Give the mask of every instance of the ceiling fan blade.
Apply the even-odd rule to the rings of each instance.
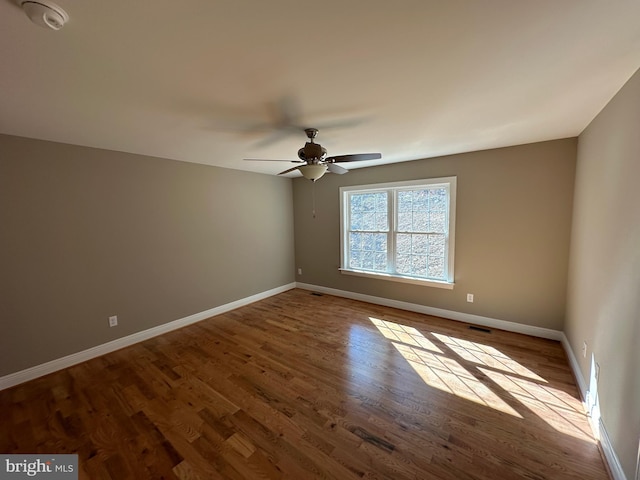
[[[281,125],[283,126],[274,127],[278,130],[252,145],[255,148],[263,148],[272,145],[281,141],[287,137],[293,134],[299,134],[300,130],[297,126],[289,125]]]
[[[267,106],[273,120],[270,125],[274,132],[269,135],[265,138],[255,143],[254,147],[261,148],[272,145],[281,141],[292,134],[298,134],[303,128],[299,123],[301,115],[301,110],[298,99],[291,95],[285,95]]]
[[[333,173],[340,174],[344,174],[348,172],[348,170],[347,169],[333,163],[327,163],[326,166],[327,164],[328,171]]]
[[[382,155],[379,153],[368,153],[364,154],[359,154],[341,155],[329,157],[325,160],[329,163],[348,162],[356,161],[373,160],[382,158]]]
[[[260,161],[279,162],[299,163],[305,163],[304,161],[300,160],[293,160],[273,159],[255,159],[251,158],[249,159],[242,159],[245,161]]]
[[[289,173],[298,169],[299,167],[296,166],[286,170],[279,173],[277,174],[280,175],[281,175]]]
[[[368,119],[365,117],[359,117],[357,118],[347,118],[331,122],[319,123],[314,123],[315,127],[319,130],[326,130],[338,128],[347,128],[354,127],[358,126],[366,121]]]
[[[300,102],[298,98],[291,94],[285,94],[274,102],[273,106],[272,104],[273,115],[278,125],[285,126],[296,126],[302,116]]]

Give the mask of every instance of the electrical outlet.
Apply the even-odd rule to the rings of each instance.
[[[298,275],[302,275],[302,268],[298,268],[297,273],[298,271]]]
[[[109,319],[109,325],[110,327],[114,327],[118,325],[118,317],[116,316],[110,316]]]
[[[474,294],[470,293],[468,293],[467,296],[467,302],[472,303],[474,302]]]
[[[583,358],[586,358],[587,354],[587,342],[585,341],[584,340],[582,350]]]

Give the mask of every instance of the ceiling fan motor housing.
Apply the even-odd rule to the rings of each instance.
[[[307,142],[304,147],[298,150],[298,157],[302,160],[306,161],[321,160],[327,155],[327,150],[320,145],[312,142]]]

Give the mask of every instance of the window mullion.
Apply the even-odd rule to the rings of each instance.
[[[395,252],[396,248],[395,243],[396,210],[395,192],[392,188],[391,190],[387,190],[387,200],[388,209],[387,213],[388,217],[388,222],[387,245],[388,243],[387,260],[388,270],[391,274],[396,272],[395,257]]]
[[[351,256],[350,239],[352,231],[351,228],[351,205],[352,197],[353,193],[346,192],[346,201],[343,209],[345,220],[343,224],[343,227],[346,233],[344,242],[343,247],[344,262],[344,266],[348,266],[351,265]]]

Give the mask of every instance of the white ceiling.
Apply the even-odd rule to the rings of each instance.
[[[295,115],[294,124],[322,128],[317,139],[332,155],[381,151],[384,160],[345,165],[349,168],[577,136],[640,66],[640,0],[315,0],[106,0],[55,0],[70,16],[70,22],[58,33],[33,25],[13,0],[0,0],[0,132],[10,134],[274,174],[292,165],[278,162],[246,162],[243,158],[295,159],[306,138],[302,131],[273,140],[279,114]]]

